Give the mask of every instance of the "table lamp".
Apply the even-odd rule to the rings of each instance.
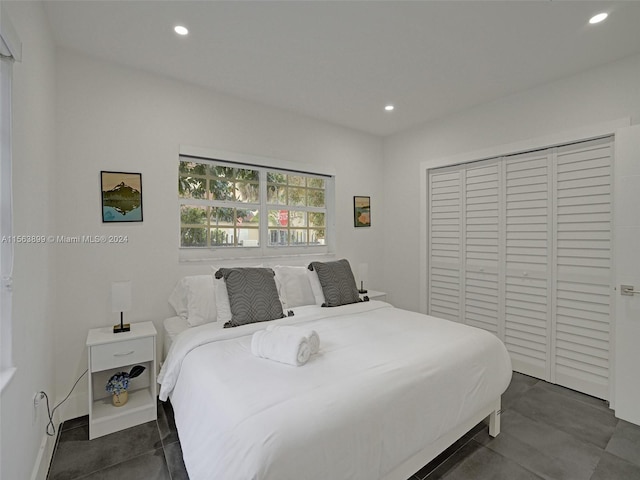
[[[367,294],[367,290],[363,287],[364,281],[368,281],[368,264],[366,263],[361,263],[360,265],[359,263],[358,274],[361,285],[359,291],[360,294]]]
[[[120,311],[120,324],[114,325],[113,332],[116,333],[126,332],[130,331],[130,323],[125,324],[123,321],[123,312],[131,310],[132,299],[131,288],[131,281],[126,281],[124,282],[113,282],[111,287],[112,297],[112,312],[116,313]]]

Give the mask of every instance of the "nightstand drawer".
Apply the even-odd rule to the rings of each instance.
[[[154,342],[152,337],[141,338],[121,341],[93,346],[90,350],[91,354],[91,370],[95,372],[146,361],[150,361],[154,359]]]

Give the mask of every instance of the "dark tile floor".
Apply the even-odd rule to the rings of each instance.
[[[615,418],[604,401],[529,377],[514,372],[513,380],[504,395],[501,434],[494,439],[489,436],[484,422],[475,427],[408,480],[535,480],[640,480],[640,427]],[[158,404],[158,420],[89,441],[87,416],[63,423],[48,476],[48,480],[120,480],[124,478],[150,480],[188,480],[170,404]]]
[[[124,479],[137,480],[189,480],[182,458],[182,453],[170,403],[158,402],[158,420],[147,423],[89,441],[88,436],[88,416],[82,417],[64,422],[60,429],[47,480],[120,480]]]

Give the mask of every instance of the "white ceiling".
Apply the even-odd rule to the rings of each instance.
[[[387,135],[489,101],[640,52],[640,2],[562,1],[275,1],[126,1],[44,1],[54,38],[59,46],[79,50],[95,56],[211,88],[224,93],[288,110],[378,135]],[[602,10],[611,14],[605,22],[591,27],[587,19]],[[179,37],[172,30],[177,23],[189,27],[189,37]],[[387,114],[382,108],[387,103],[393,103],[397,110]]]

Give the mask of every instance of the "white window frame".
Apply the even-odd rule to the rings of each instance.
[[[291,246],[268,246],[268,227],[265,214],[261,217],[265,219],[260,226],[260,245],[256,247],[219,247],[193,248],[180,246],[180,205],[187,203],[196,205],[202,201],[187,201],[178,197],[177,204],[177,242],[179,250],[179,261],[184,262],[193,262],[207,260],[231,260],[303,257],[314,256],[324,256],[335,253],[335,174],[332,168],[325,166],[318,166],[291,162],[265,157],[187,146],[180,146],[178,161],[188,158],[192,158],[197,162],[221,162],[235,164],[240,168],[252,168],[261,172],[261,183],[266,180],[266,170],[276,170],[284,173],[323,177],[325,181],[325,202],[326,206],[325,229],[325,245]],[[266,188],[261,188],[260,210],[265,212],[270,209],[266,202]],[[304,207],[293,207],[292,210],[309,210]],[[231,207],[239,205],[227,205]]]
[[[21,60],[21,43],[1,3],[0,4],[0,236],[3,240],[0,246],[0,392],[8,385],[16,370],[13,363],[12,346],[12,306],[13,244],[10,240],[13,232],[12,225],[12,152],[11,143],[12,137],[11,90],[13,62]]]

